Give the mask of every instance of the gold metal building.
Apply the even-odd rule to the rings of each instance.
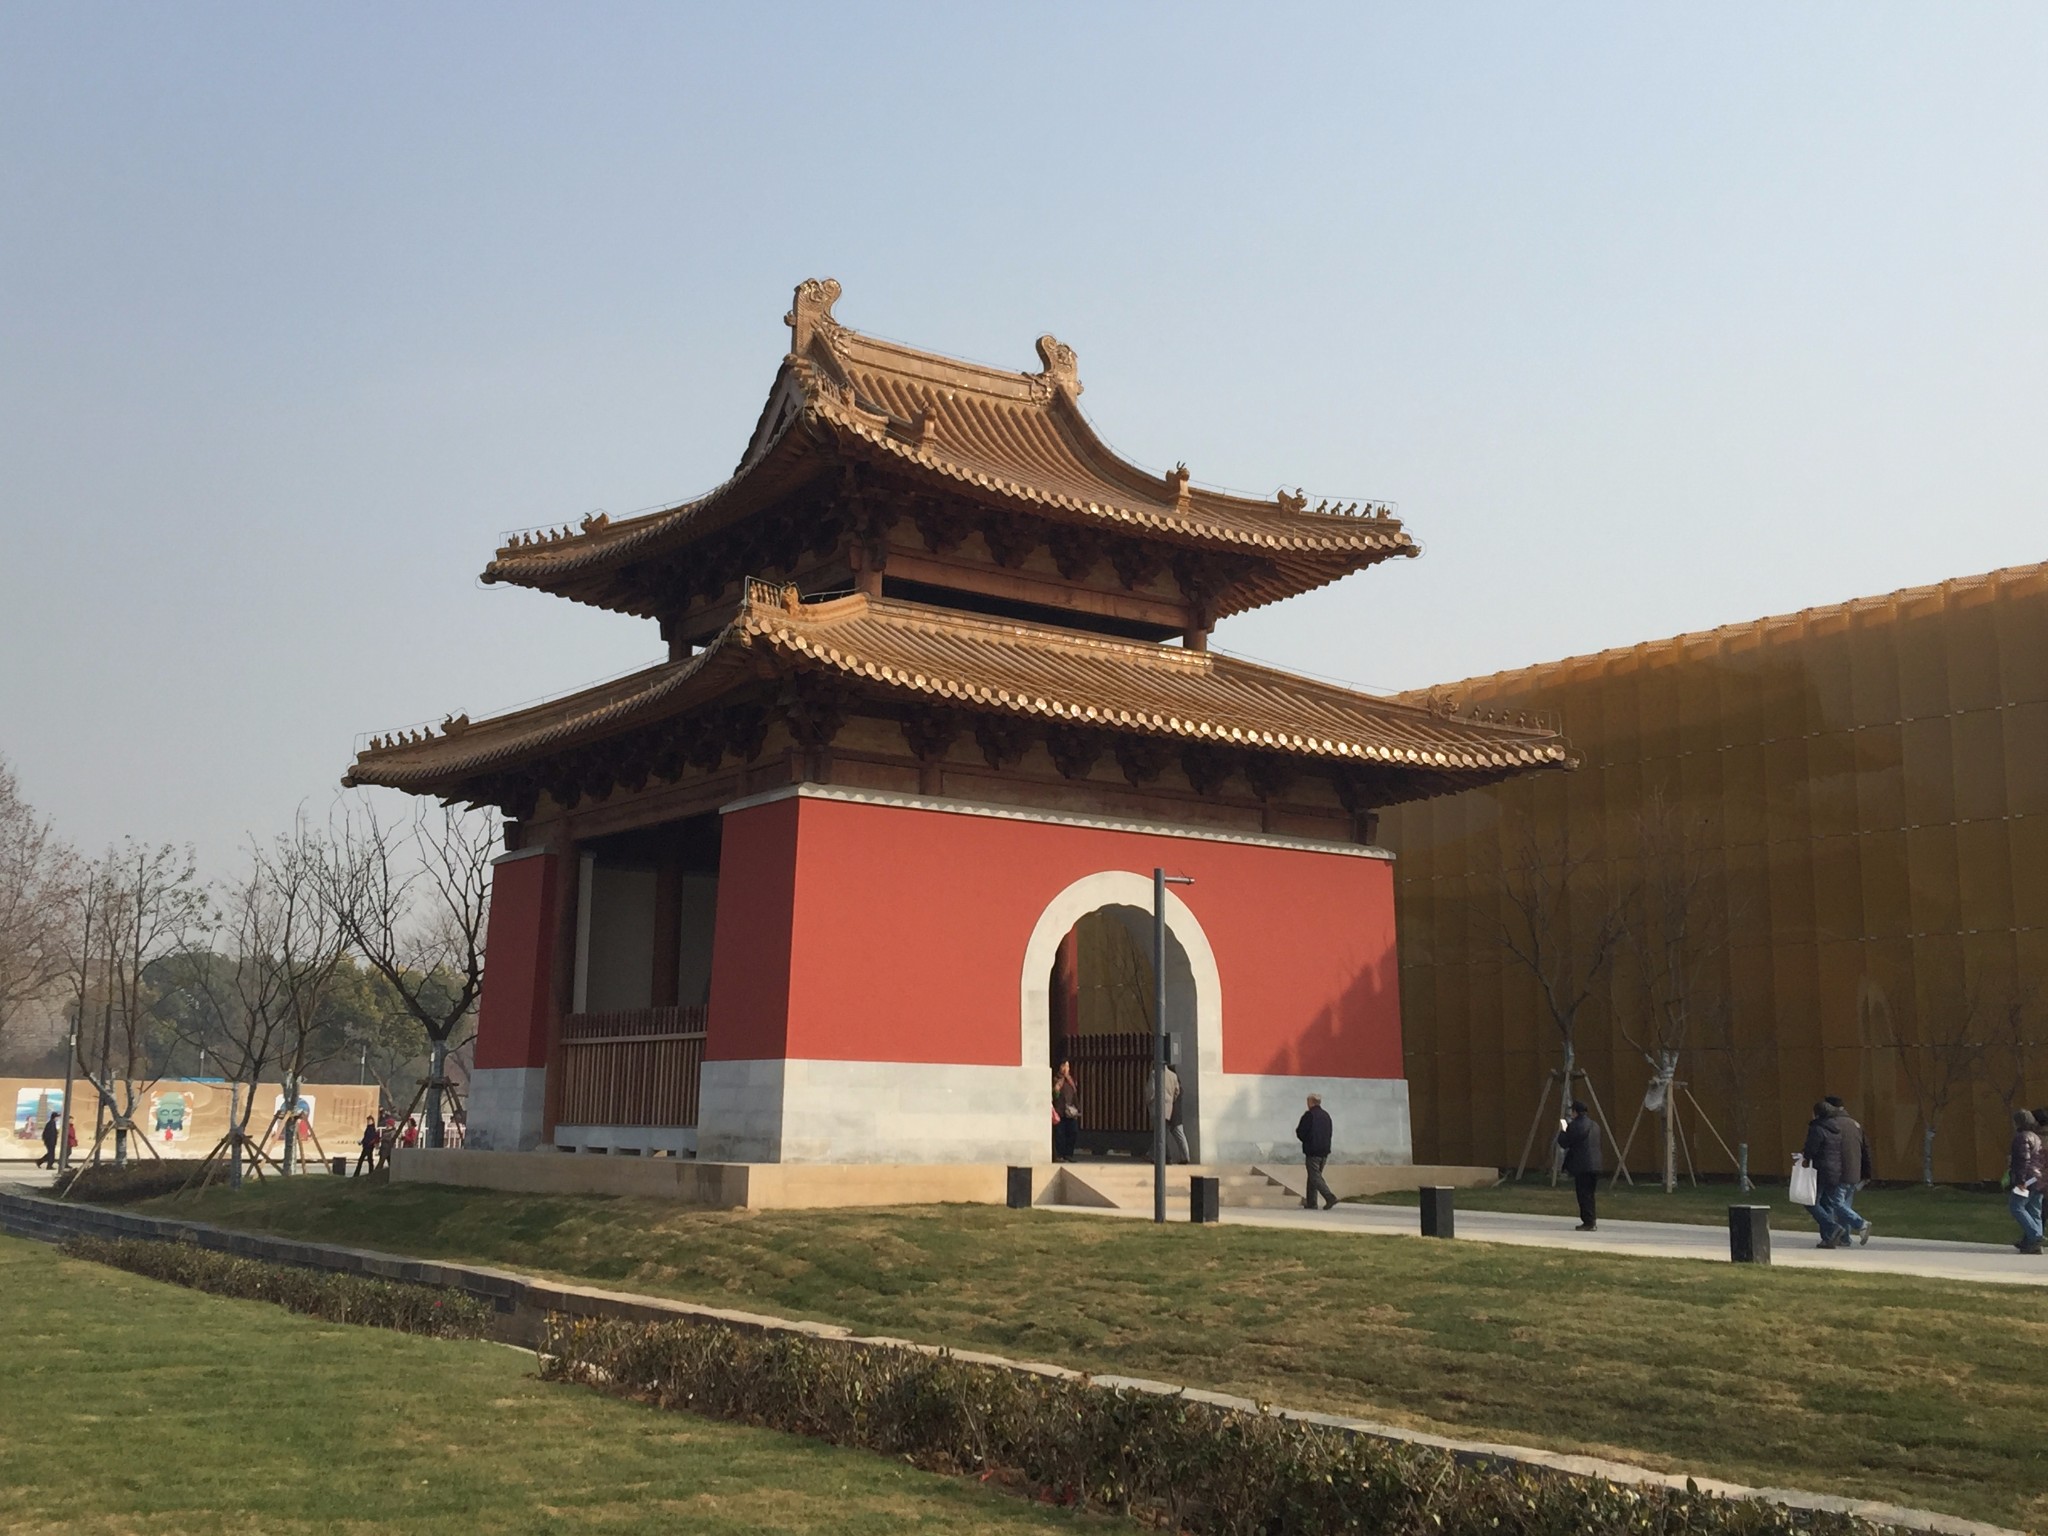
[[[1679,1075],[1722,1140],[1749,1143],[1752,1172],[1783,1175],[1817,1097],[1839,1093],[1870,1129],[1880,1179],[1920,1175],[1925,1119],[1936,1119],[1934,1173],[1943,1180],[1997,1177],[2008,1133],[2007,1107],[2048,1101],[2048,965],[2048,565],[2037,564],[1476,679],[1432,691],[1441,710],[1560,722],[1581,763],[1576,773],[1535,777],[1387,810],[1382,839],[1396,851],[1405,1047],[1418,1161],[1514,1165],[1560,1040],[1531,975],[1503,946],[1503,925],[1521,920],[1506,888],[1532,865],[1584,864],[1564,901],[1559,933],[1584,967],[1623,891],[1642,887],[1646,824],[1683,828],[1683,843],[1653,842],[1698,864],[1695,945],[1705,952]],[[1652,1072],[1636,1048],[1650,1022],[1643,978],[1621,942],[1578,1022],[1579,1053],[1620,1135],[1634,1116]],[[1703,1170],[1728,1171],[1731,1159],[1681,1098],[1681,1123]],[[1636,1138],[1631,1167],[1654,1164],[1653,1137]]]

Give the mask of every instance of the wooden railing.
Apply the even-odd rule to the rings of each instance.
[[[1124,1033],[1065,1036],[1064,1048],[1076,1078],[1082,1110],[1082,1125],[1085,1132],[1140,1132],[1149,1129],[1149,1117],[1143,1094],[1153,1040],[1149,1033]]]
[[[568,1015],[564,1021],[560,1062],[562,1079],[557,1121],[570,1125],[696,1127],[706,1023],[704,1006],[654,1008]]]

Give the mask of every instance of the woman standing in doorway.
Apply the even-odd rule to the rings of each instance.
[[[1061,1059],[1052,1085],[1056,1119],[1054,1130],[1054,1162],[1071,1162],[1075,1154],[1081,1122],[1078,1086],[1069,1060]]]

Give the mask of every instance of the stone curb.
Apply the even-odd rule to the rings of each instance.
[[[1157,1396],[1176,1397],[1219,1408],[1274,1416],[1387,1442],[1438,1449],[1465,1463],[1525,1467],[1568,1476],[1682,1491],[1688,1486],[1731,1499],[1753,1499],[1797,1509],[1848,1515],[1881,1526],[1945,1536],[2025,1536],[2018,1531],[1930,1511],[1793,1489],[1758,1488],[1707,1478],[1664,1473],[1622,1462],[1501,1443],[1460,1440],[1348,1416],[1278,1407],[1235,1396],[1141,1378],[1080,1372],[1062,1366],[855,1332],[851,1328],[544,1280],[482,1266],[412,1259],[367,1250],[252,1234],[198,1222],[148,1216],[0,1189],[0,1233],[57,1244],[73,1235],[195,1242],[202,1247],[276,1263],[456,1289],[491,1303],[505,1320],[508,1341],[531,1345],[548,1313],[642,1322],[715,1321],[734,1327],[950,1357],[971,1364]]]

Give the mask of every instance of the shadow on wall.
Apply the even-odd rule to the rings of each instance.
[[[1391,947],[1380,960],[1356,971],[1338,995],[1319,1009],[1306,1028],[1270,1056],[1259,1070],[1267,1074],[1310,1077],[1364,1075],[1354,1063],[1370,1062],[1375,1056],[1392,1054],[1398,1064],[1401,1055],[1384,1051],[1388,1032],[1400,1033],[1398,956]],[[1231,1001],[1236,1018],[1258,1007],[1258,1000],[1239,993]]]

